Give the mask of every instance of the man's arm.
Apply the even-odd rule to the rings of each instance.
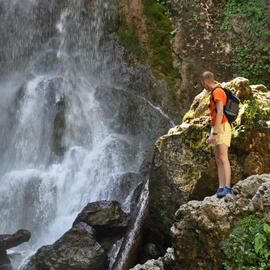
[[[214,133],[218,133],[220,132],[220,128],[222,123],[223,113],[223,105],[222,101],[218,100],[217,100],[216,104],[216,108],[217,112],[215,124],[213,133],[214,131]]]
[[[213,132],[206,141],[207,144],[215,144],[217,140],[217,133],[220,132],[220,128],[222,123],[223,113],[223,103],[221,101],[217,100],[216,105],[217,112],[215,125],[213,129]]]

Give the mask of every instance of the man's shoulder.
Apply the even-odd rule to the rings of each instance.
[[[224,95],[225,94],[226,96],[226,93],[224,89],[221,87],[219,86],[215,88],[212,92],[212,93],[214,96],[217,95]]]
[[[212,92],[221,92],[219,91],[225,92],[224,88],[220,86],[217,86],[217,88],[216,86]]]
[[[225,106],[225,105],[227,101],[227,97],[226,93],[223,88],[219,87],[217,87],[217,89],[216,87],[212,93],[212,98],[215,102],[220,101],[222,102],[224,106]]]

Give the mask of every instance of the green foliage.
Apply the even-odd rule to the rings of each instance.
[[[264,219],[259,219],[253,216],[250,216],[243,219],[237,223],[227,239],[224,240],[221,244],[223,250],[226,257],[224,265],[226,270],[270,270],[270,225],[267,224]]]
[[[119,38],[119,40],[125,49],[130,53],[131,53],[139,58],[143,56],[144,53],[139,41],[136,31],[135,25],[134,21],[129,27],[126,22],[122,19],[117,34]]]
[[[270,42],[269,44],[270,32],[269,26],[270,18],[270,8],[266,0],[229,0],[225,10],[225,19],[223,25],[223,30],[232,32],[231,31],[234,27],[233,20],[236,16],[238,22],[241,22],[240,26],[236,33],[233,36],[234,48],[235,46],[234,56],[232,61],[228,68],[232,68],[241,74],[241,76],[247,77],[252,79],[254,83],[263,83],[269,86],[270,84]]]
[[[171,21],[172,15],[171,10],[168,8],[169,4],[170,1],[166,0],[156,0],[156,2],[163,6],[165,9],[165,13],[164,13],[166,17],[170,19]]]

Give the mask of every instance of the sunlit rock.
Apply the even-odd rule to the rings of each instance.
[[[235,222],[249,215],[255,215],[260,218],[266,218],[270,223],[270,207],[269,203],[270,189],[270,174],[260,175],[251,176],[244,180],[237,183],[233,188],[234,194],[219,200],[216,196],[207,197],[202,201],[191,201],[181,206],[175,215],[176,222],[172,226],[171,231],[173,239],[173,246],[175,250],[176,269],[194,270],[217,269],[223,269],[222,263],[224,256],[221,249],[220,243],[227,237],[234,226]]]
[[[151,228],[169,234],[169,229],[174,219],[174,214],[180,205],[192,199],[202,199],[206,196],[213,194],[218,184],[216,166],[213,153],[211,147],[205,144],[210,131],[209,102],[210,94],[204,89],[194,100],[189,111],[187,112],[181,125],[169,130],[168,134],[161,137],[156,143],[155,152],[150,179],[150,212],[152,223]],[[264,87],[250,86],[248,80],[244,78],[237,78],[221,85],[231,88],[237,95],[242,96],[239,116],[233,125],[233,133],[232,144],[230,150],[230,158],[232,169],[232,184],[236,183],[240,180],[252,174],[260,174],[269,172],[270,166],[270,131],[268,123],[270,116],[270,99]]]

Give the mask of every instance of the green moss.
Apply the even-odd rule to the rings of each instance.
[[[244,111],[243,115],[241,117],[241,122],[239,125],[233,126],[233,132],[232,134],[234,138],[241,137],[241,139],[246,138],[249,136],[245,136],[246,132],[249,132],[252,128],[261,124],[270,119],[270,108],[269,103],[263,100],[255,99],[251,99],[253,100],[247,100],[242,102],[240,109]]]
[[[270,116],[270,108],[265,104],[261,102],[254,100],[248,100],[243,102],[243,106],[245,106],[245,113],[251,125],[253,125],[260,120],[267,120]]]
[[[204,128],[205,127],[191,126],[189,128],[185,130],[182,134],[184,137],[184,143],[190,147],[191,148],[195,149],[199,149],[205,152],[206,153],[208,153],[210,150],[209,146],[206,144],[206,140],[209,135],[210,127]]]
[[[176,31],[173,29],[169,11],[161,1],[153,0],[145,0],[144,3],[146,22],[149,38],[149,47],[150,55],[149,55],[151,67],[155,75],[160,78],[165,78],[169,86],[172,88],[174,87],[175,81],[179,76],[177,71],[173,65],[173,61],[171,51],[171,41]]]
[[[156,141],[155,145],[159,152],[162,152],[164,145],[164,139],[160,138],[158,139],[160,140]]]
[[[193,119],[194,119],[195,114],[193,110],[190,110],[184,115],[183,120],[184,122],[188,122]]]
[[[144,51],[140,44],[140,42],[136,32],[136,27],[134,21],[129,25],[127,23],[123,17],[121,17],[120,22],[120,24],[117,33],[120,42],[127,52],[132,54],[137,57],[140,58],[144,55]]]

